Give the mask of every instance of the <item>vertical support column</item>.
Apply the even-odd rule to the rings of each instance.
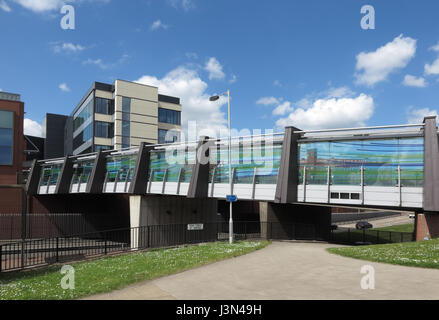
[[[439,149],[438,136],[436,122],[436,117],[426,117],[424,120],[424,178],[423,201],[423,205],[424,211],[431,212],[439,212],[439,196],[438,198],[439,190]]]
[[[300,130],[294,127],[285,127],[285,132],[282,150],[282,154],[277,182],[275,198],[275,203],[288,203],[297,202],[298,165],[298,141],[300,134],[293,132]]]
[[[196,162],[194,166],[188,191],[187,198],[208,198],[208,193],[209,167],[209,149],[211,145],[214,145],[212,141],[208,141],[209,137],[205,136],[201,137],[197,147],[196,156]]]
[[[106,160],[105,153],[99,150],[96,155],[94,166],[90,175],[86,189],[86,193],[99,194],[103,192],[103,186],[105,178],[106,172]]]
[[[55,191],[55,194],[67,194],[70,192],[70,188],[71,182],[73,175],[73,159],[66,156],[60,172],[60,175],[58,179]]]
[[[140,145],[138,155],[136,162],[136,167],[135,165],[133,176],[128,193],[133,194],[145,194],[147,191],[147,184],[148,176],[150,168],[150,152],[153,148],[143,141]]]
[[[38,160],[34,160],[29,174],[26,186],[26,190],[28,195],[32,196],[38,194],[38,188],[40,179],[41,171],[41,165],[36,161]]]

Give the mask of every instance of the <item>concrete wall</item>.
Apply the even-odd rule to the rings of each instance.
[[[277,239],[315,239],[320,238],[323,240],[328,240],[330,235],[331,215],[331,208],[327,207],[290,204],[282,204],[266,202],[260,202],[259,206],[260,210],[261,234],[262,238]]]
[[[131,232],[131,244],[132,248],[162,246],[168,246],[178,244],[188,243],[195,238],[216,240],[216,226],[218,206],[216,199],[189,199],[184,197],[172,196],[142,196],[130,196],[130,224],[131,228],[141,227],[137,230]],[[187,230],[187,224],[200,224],[204,224],[204,229],[200,231],[191,231]]]

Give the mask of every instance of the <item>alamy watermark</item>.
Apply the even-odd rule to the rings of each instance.
[[[75,30],[75,8],[71,5],[63,5],[60,12],[64,15],[60,21],[60,25],[63,30]]]
[[[361,9],[361,14],[363,14],[364,15],[361,20],[360,24],[362,29],[365,30],[374,30],[375,28],[375,10],[373,6],[371,5],[364,5]]]
[[[72,266],[68,265],[67,265],[62,266],[60,273],[65,276],[63,276],[60,283],[62,289],[65,290],[74,290],[75,288],[75,270]]]
[[[363,265],[360,271],[361,274],[365,274],[361,279],[360,283],[361,289],[366,290],[374,290],[375,288],[375,270],[373,266],[369,265]]]

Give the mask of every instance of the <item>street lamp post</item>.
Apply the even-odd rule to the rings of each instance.
[[[232,147],[231,138],[232,140],[231,133],[231,112],[230,103],[231,99],[230,94],[230,90],[226,90],[228,91],[222,94],[220,94],[224,96],[227,95],[228,101],[228,133],[229,137],[228,146],[228,152],[229,174],[229,186],[230,190],[229,194],[233,196],[233,181],[232,166],[231,162],[232,158],[231,157]],[[232,244],[233,242],[233,217],[232,212],[233,204],[231,200],[229,203],[229,243]],[[215,95],[217,96],[213,96],[208,100],[213,101],[217,101],[220,97],[220,95]]]

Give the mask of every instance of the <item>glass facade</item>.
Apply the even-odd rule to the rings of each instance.
[[[257,145],[248,145],[232,146],[232,151],[231,155],[232,161],[232,168],[235,172],[234,181],[235,184],[252,184],[255,177],[255,184],[276,184],[282,152],[282,144],[275,144],[265,145],[264,143]],[[210,183],[215,175],[214,183],[229,183],[229,171],[228,150],[227,146],[222,145],[221,148],[217,148],[211,149],[210,156],[210,163],[211,167],[210,174]]]
[[[86,142],[92,139],[93,137],[93,123],[90,123],[85,129],[76,136],[74,137],[73,142],[73,148],[74,150],[78,148]]]
[[[73,171],[72,184],[84,183],[88,183],[90,175],[93,169],[94,165],[94,160],[91,160],[87,161],[83,161],[74,163],[73,167]]]
[[[171,143],[180,141],[180,132],[171,130],[159,129],[158,132],[158,143],[160,144]]]
[[[192,175],[193,166],[195,163],[195,150],[176,150],[171,153],[167,155],[165,151],[155,151],[151,152],[150,157],[151,160],[150,165],[149,181],[152,175],[152,182],[159,182],[164,180],[165,172],[167,169],[167,182],[178,182],[179,175],[181,169],[181,182],[185,182],[189,183]],[[168,156],[168,160],[165,158]]]
[[[14,125],[14,113],[10,111],[0,111],[0,165],[13,165],[13,147]]]
[[[102,98],[96,98],[96,108],[95,112],[97,113],[109,115],[113,115],[114,113],[114,104],[113,100],[106,99]]]
[[[107,157],[106,167],[107,173],[106,182],[116,182],[116,178],[118,182],[130,182],[134,173],[134,169],[136,164],[137,158],[137,153],[132,155],[128,155],[124,156],[119,155],[111,156]]]
[[[400,170],[402,187],[423,187],[424,138],[397,138],[386,140],[382,139],[372,140],[344,141],[318,142],[303,143],[299,144],[299,183],[303,184],[304,167],[306,167],[306,184],[328,184],[328,166],[330,175],[329,182],[333,185],[361,185],[362,178],[361,167],[364,171],[364,186],[397,186],[399,177],[398,166]]]
[[[131,99],[126,97],[122,97],[122,149],[126,149],[130,147],[130,121],[131,103]]]
[[[164,123],[172,124],[177,125],[181,125],[181,113],[182,112],[173,110],[162,108],[158,108],[158,121]]]
[[[113,138],[114,136],[114,124],[112,123],[103,122],[99,121],[95,121],[95,137],[108,138]]]
[[[89,100],[86,105],[79,113],[80,114],[75,115],[73,121],[73,130],[74,132],[84,123],[90,118],[92,117],[93,113],[93,99],[88,98],[90,99]]]
[[[112,150],[113,148],[112,146],[96,145],[95,146],[95,152],[101,151]]]
[[[56,186],[59,176],[61,170],[62,164],[54,164],[56,165],[51,165],[45,166],[42,168],[40,182],[40,187],[45,186]]]

